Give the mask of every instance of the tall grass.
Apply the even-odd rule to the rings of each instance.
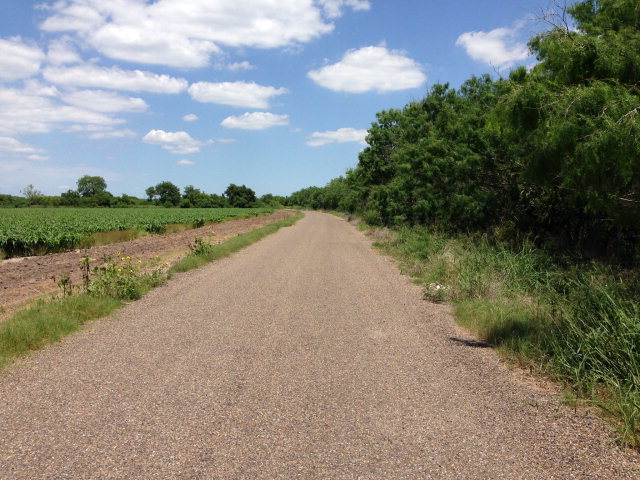
[[[402,269],[424,284],[426,297],[431,300],[453,302],[456,319],[511,359],[562,381],[584,400],[600,407],[614,421],[623,443],[640,447],[640,305],[637,294],[640,283],[637,272],[616,270],[601,264],[559,263],[551,256],[524,239],[516,246],[497,243],[487,236],[451,236],[423,228],[404,228],[392,240],[378,244],[381,248],[400,259]]]

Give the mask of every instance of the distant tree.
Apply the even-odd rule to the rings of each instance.
[[[150,186],[145,190],[145,194],[146,194],[149,201],[153,201],[157,195],[157,193],[154,186]]]
[[[77,180],[77,190],[79,194],[83,197],[93,197],[97,195],[102,192],[106,191],[107,186],[106,182],[103,177],[97,176],[93,176],[85,175]]]
[[[259,198],[258,203],[260,206],[264,207],[277,208],[283,205],[285,201],[285,197],[281,196],[276,196],[272,194],[265,194]]]
[[[41,191],[37,190],[35,186],[29,183],[21,192],[26,199],[28,205],[35,205],[40,204],[44,196]]]
[[[161,182],[154,187],[155,193],[158,197],[159,203],[165,206],[179,206],[181,199],[180,191],[178,187],[169,181],[165,181]]]
[[[230,184],[225,191],[224,194],[228,200],[229,206],[237,208],[248,208],[254,206],[257,199],[254,191],[244,185],[239,186],[234,184]]]
[[[70,189],[60,195],[60,206],[79,206],[81,202],[81,197],[78,191]]]

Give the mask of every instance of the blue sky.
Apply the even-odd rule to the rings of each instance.
[[[258,192],[285,195],[309,185],[322,185],[356,165],[365,134],[378,111],[400,107],[423,96],[434,83],[447,82],[456,87],[473,74],[505,75],[513,66],[534,64],[526,49],[527,39],[546,25],[534,19],[549,5],[543,0],[199,0],[62,0],[56,1],[2,0],[0,13],[0,193],[18,194],[29,183],[45,193],[54,195],[75,187],[75,181],[84,174],[104,176],[112,193],[144,196],[144,189],[167,179],[182,188],[190,184],[209,193],[222,193],[229,183],[245,184]]]

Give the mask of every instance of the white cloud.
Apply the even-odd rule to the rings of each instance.
[[[148,105],[142,98],[126,97],[113,92],[98,90],[82,90],[64,94],[61,98],[64,102],[82,108],[95,111],[112,113],[119,112],[143,112],[148,109]]]
[[[232,63],[227,65],[226,68],[231,71],[250,70],[256,69],[255,68],[255,67],[247,61],[242,61],[244,62],[238,62]]]
[[[344,7],[349,7],[356,11],[361,11],[368,10],[372,7],[368,0],[317,0],[318,4],[321,5],[324,10],[325,15],[329,18],[337,18],[342,16]]]
[[[58,103],[56,97],[59,93],[55,88],[44,86],[36,82],[31,82],[23,89],[8,88],[0,86],[0,134],[9,135],[41,133],[48,133],[69,124],[76,124],[109,127],[122,123],[124,121],[105,114],[78,107]]]
[[[87,138],[96,140],[105,139],[113,139],[134,138],[136,137],[136,133],[128,129],[117,129],[108,126],[94,125],[72,125],[64,130],[67,132],[84,134]]]
[[[176,162],[177,165],[185,166],[188,166],[195,165],[195,162],[186,159],[182,159]]]
[[[58,0],[49,7],[50,15],[40,26],[47,32],[73,32],[81,40],[103,54],[115,59],[190,68],[208,66],[212,54],[220,53],[219,46],[236,47],[279,48],[300,45],[332,31],[335,25],[326,20],[340,17],[345,7],[357,11],[370,9],[368,0],[249,0],[220,1],[204,0],[158,0],[154,2],[139,0]]]
[[[69,37],[65,36],[54,40],[49,45],[47,56],[47,60],[52,64],[57,65],[79,63],[83,61],[76,51],[72,41]]]
[[[151,72],[136,70],[123,70],[116,67],[106,68],[88,64],[71,67],[47,67],[43,73],[45,79],[55,84],[68,86],[105,88],[128,91],[173,94],[180,93],[187,89],[188,84],[186,80],[169,76],[164,74],[160,75]]]
[[[314,82],[328,89],[353,93],[362,93],[373,91],[380,93],[416,88],[422,85],[427,79],[420,65],[400,52],[387,49],[383,46],[370,46],[359,49],[348,51],[338,63],[326,66],[318,70],[309,71],[308,75]]]
[[[264,130],[272,127],[288,125],[288,115],[278,115],[267,112],[256,112],[252,113],[247,113],[237,116],[231,116],[224,119],[221,123],[222,126],[226,128],[242,129],[247,130]]]
[[[306,145],[314,147],[323,146],[332,143],[338,143],[357,142],[363,144],[368,130],[360,130],[352,128],[341,128],[335,131],[315,132],[309,136]]]
[[[193,114],[187,114],[182,117],[182,120],[188,122],[192,122],[198,120],[199,117],[197,115]]]
[[[191,85],[188,90],[192,98],[197,101],[204,103],[212,103],[232,106],[237,107],[263,109],[269,108],[269,100],[273,97],[287,93],[286,88],[276,88],[269,86],[262,86],[255,83],[249,83],[241,81],[235,82],[222,82],[218,83],[202,82],[198,82]]]
[[[473,59],[493,66],[501,70],[507,69],[512,67],[518,62],[524,60],[530,56],[530,52],[526,44],[518,41],[518,36],[521,26],[517,25],[513,28],[498,28],[488,32],[478,31],[467,32],[460,35],[456,41],[456,45],[464,48],[469,56]]]
[[[24,44],[20,37],[14,37],[7,40],[0,38],[0,79],[11,81],[30,77],[39,72],[41,64],[45,57],[44,53],[37,47]]]
[[[22,156],[26,156],[31,160],[43,160],[49,158],[41,154],[46,154],[46,151],[36,147],[23,143],[16,139],[11,137],[4,137],[0,136],[0,152]]]
[[[175,132],[168,132],[161,130],[151,130],[142,138],[145,143],[156,145],[160,145],[166,150],[175,154],[190,154],[199,152],[202,146],[212,143],[211,141],[203,142],[197,140],[191,137],[188,133],[183,131]]]
[[[135,62],[164,65],[183,68],[196,68],[206,66],[212,53],[220,53],[219,48],[210,41],[196,40],[181,34],[154,28],[153,21],[147,26],[138,24],[124,25],[108,24],[91,34],[91,45],[105,55],[112,58]]]

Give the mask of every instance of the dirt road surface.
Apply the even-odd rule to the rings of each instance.
[[[420,289],[399,273],[392,261],[373,250],[367,238],[343,220],[326,214],[310,213],[302,220],[227,259],[181,276],[120,311],[114,318],[100,320],[56,345],[30,356],[0,373],[0,479],[468,479],[639,479],[639,455],[616,448],[610,431],[594,416],[559,405],[557,395],[505,367],[490,349],[484,348],[455,326],[444,308],[424,301]]]

